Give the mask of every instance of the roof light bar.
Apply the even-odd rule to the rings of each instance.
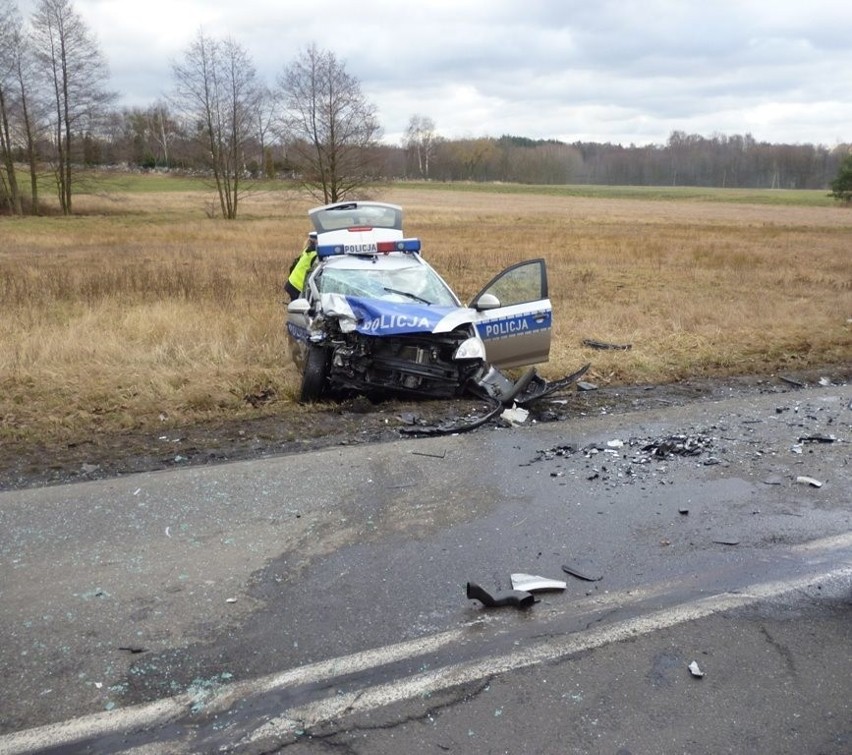
[[[393,241],[383,241],[376,244],[378,252],[387,254],[394,251],[401,252],[416,253],[420,252],[421,246],[421,241],[417,238],[411,238]]]
[[[322,259],[331,256],[350,254],[351,255],[367,255],[380,253],[387,254],[392,252],[419,253],[421,248],[420,238],[410,238],[398,240],[373,242],[346,244],[339,244],[318,245],[317,250],[317,256]]]

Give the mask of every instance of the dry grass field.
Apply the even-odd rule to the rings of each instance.
[[[236,418],[293,412],[298,379],[285,350],[282,280],[308,229],[306,211],[316,202],[283,191],[252,194],[242,205],[240,220],[229,222],[207,218],[211,195],[202,191],[113,191],[108,194],[77,195],[74,218],[0,218],[0,440],[3,444],[44,440],[68,442],[99,432],[190,424],[212,418]],[[403,205],[408,234],[422,238],[425,255],[464,298],[471,296],[495,273],[512,262],[541,255],[547,259],[555,323],[551,360],[539,370],[554,379],[591,360],[591,379],[603,384],[670,382],[688,377],[768,373],[852,362],[852,212],[829,205],[755,203],[742,191],[734,201],[712,201],[685,195],[681,198],[595,198],[544,193],[390,186],[371,197]],[[633,346],[629,351],[597,351],[581,345],[585,338]]]

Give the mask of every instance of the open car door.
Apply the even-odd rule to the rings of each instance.
[[[472,301],[470,306],[477,313],[473,320],[479,336],[485,344],[487,361],[499,368],[509,368],[539,363],[548,361],[552,326],[552,307],[548,295],[546,264],[544,259],[535,259],[513,265],[494,277]]]

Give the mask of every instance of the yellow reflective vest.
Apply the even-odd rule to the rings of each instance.
[[[316,250],[306,248],[299,257],[289,276],[288,281],[297,291],[302,292],[304,288],[306,277],[317,256]]]

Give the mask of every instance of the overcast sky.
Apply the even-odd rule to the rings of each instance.
[[[179,59],[200,28],[209,36],[234,38],[249,52],[261,77],[271,86],[283,68],[311,43],[336,54],[348,73],[360,81],[364,96],[377,107],[385,141],[398,144],[413,113],[431,117],[438,133],[447,138],[512,135],[528,137],[635,144],[664,144],[673,130],[704,135],[750,133],[759,141],[829,145],[852,141],[852,3],[848,0],[418,0],[74,0],[74,6],[96,36],[110,66],[111,84],[124,105],[148,105],[172,89],[170,62]],[[36,0],[25,0],[20,7],[25,14]]]

